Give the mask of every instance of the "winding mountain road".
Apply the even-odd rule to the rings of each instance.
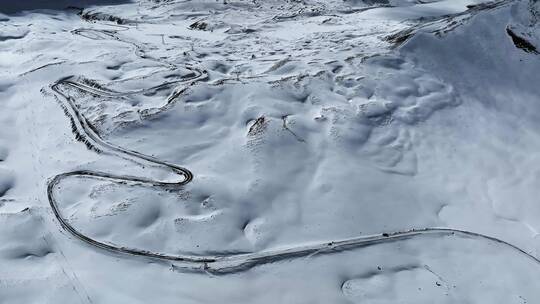
[[[177,181],[162,181],[149,178],[115,174],[88,170],[74,171],[60,174],[51,179],[48,184],[47,193],[50,205],[56,218],[64,230],[84,242],[92,246],[115,253],[181,263],[175,269],[190,272],[207,272],[217,274],[231,273],[245,270],[258,265],[289,259],[320,254],[327,254],[365,247],[383,243],[427,236],[452,236],[482,239],[512,248],[516,252],[527,257],[534,262],[540,264],[540,260],[522,249],[503,240],[474,232],[448,228],[435,227],[385,233],[339,240],[331,240],[313,244],[294,246],[284,249],[248,253],[232,254],[228,252],[212,255],[202,255],[184,254],[172,255],[116,245],[91,238],[78,230],[63,216],[58,204],[55,189],[62,180],[71,177],[85,177],[109,180],[115,182],[131,182],[164,188],[176,188],[184,186],[193,179],[192,173],[186,168],[160,160],[150,156],[114,145],[103,140],[78,109],[73,98],[62,92],[59,87],[63,85],[74,87],[89,93],[101,95],[108,94],[118,94],[124,96],[136,93],[111,93],[104,91],[97,92],[96,89],[69,79],[62,79],[52,85],[52,89],[60,98],[61,104],[73,127],[75,133],[90,149],[132,160],[136,163],[142,163],[168,170],[181,178]],[[190,78],[185,83],[197,81],[204,73],[200,73],[198,77]]]
[[[139,248],[130,248],[109,243],[92,238],[79,231],[64,217],[57,201],[56,190],[62,180],[72,177],[84,177],[107,180],[114,182],[132,182],[160,188],[177,189],[189,183],[193,178],[193,174],[186,168],[134,151],[115,145],[104,140],[77,107],[74,97],[67,94],[61,88],[65,86],[103,97],[126,97],[156,90],[170,85],[183,85],[184,89],[178,90],[168,98],[163,106],[158,109],[158,113],[170,108],[186,88],[208,77],[206,71],[191,67],[186,68],[193,72],[180,80],[164,83],[154,87],[128,92],[121,92],[106,90],[76,81],[71,77],[58,80],[51,87],[71,124],[74,134],[92,150],[130,160],[137,164],[143,164],[169,171],[179,178],[175,181],[165,181],[149,178],[124,175],[88,170],[81,170],[63,173],[55,176],[48,182],[47,193],[49,202],[55,217],[63,229],[86,244],[117,254],[174,262],[174,269],[189,272],[204,272],[223,274],[243,271],[258,265],[284,260],[320,254],[328,254],[370,246],[383,243],[400,241],[408,239],[432,236],[472,238],[491,242],[508,247],[539,265],[540,259],[513,244],[500,239],[474,232],[443,227],[432,227],[384,233],[338,240],[331,240],[289,247],[284,249],[245,253],[232,253],[224,251],[213,255],[179,254],[173,255],[149,251]],[[101,31],[90,29],[79,29],[71,32],[75,34],[88,36],[93,39],[106,37],[121,41],[116,35],[117,31]],[[123,41],[134,46],[135,53],[141,57],[150,58],[140,52],[140,46],[130,41]],[[171,63],[165,63],[158,59],[152,59],[162,64],[170,67]]]

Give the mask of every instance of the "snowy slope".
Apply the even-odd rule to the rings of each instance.
[[[538,120],[540,28],[540,3],[525,0],[488,2],[477,0],[415,1],[196,1],[183,1],[93,2],[25,2],[0,5],[0,88],[0,293],[0,303],[535,303],[540,301],[540,217],[537,161],[540,142]]]

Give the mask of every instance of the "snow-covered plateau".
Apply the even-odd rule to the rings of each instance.
[[[0,303],[154,303],[433,304],[540,304],[540,1],[532,0],[113,0],[0,0]]]

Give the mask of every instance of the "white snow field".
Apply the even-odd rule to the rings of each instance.
[[[540,1],[420,0],[263,0],[17,1],[0,0],[0,303],[232,303],[493,304],[540,303]]]

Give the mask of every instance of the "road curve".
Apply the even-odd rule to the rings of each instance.
[[[192,173],[186,168],[160,160],[150,156],[114,145],[103,140],[95,129],[78,109],[73,98],[61,91],[60,86],[64,85],[73,87],[93,94],[119,96],[127,96],[131,94],[141,93],[142,91],[122,93],[102,90],[66,78],[61,79],[51,86],[72,125],[73,131],[79,140],[83,141],[90,149],[128,159],[140,164],[144,163],[167,170],[179,176],[179,181],[162,181],[149,178],[114,174],[89,170],[81,170],[64,173],[55,176],[48,183],[47,192],[49,203],[56,218],[62,228],[78,239],[90,245],[113,253],[156,260],[174,262],[173,266],[175,270],[186,272],[202,272],[218,274],[232,273],[246,270],[255,266],[283,260],[320,254],[328,254],[370,246],[378,244],[429,236],[454,236],[480,239],[493,242],[507,247],[531,260],[535,263],[540,264],[540,260],[517,246],[500,239],[474,232],[449,228],[442,228],[436,227],[384,233],[380,234],[294,246],[284,249],[245,253],[237,253],[223,252],[212,255],[180,254],[173,255],[115,245],[94,239],[82,233],[70,224],[68,220],[63,216],[56,199],[55,190],[62,180],[71,177],[85,177],[109,180],[115,182],[134,182],[155,187],[170,188],[182,187],[193,179]],[[191,77],[179,82],[184,82],[186,86],[194,83],[204,77],[204,73],[199,73],[197,77]]]

